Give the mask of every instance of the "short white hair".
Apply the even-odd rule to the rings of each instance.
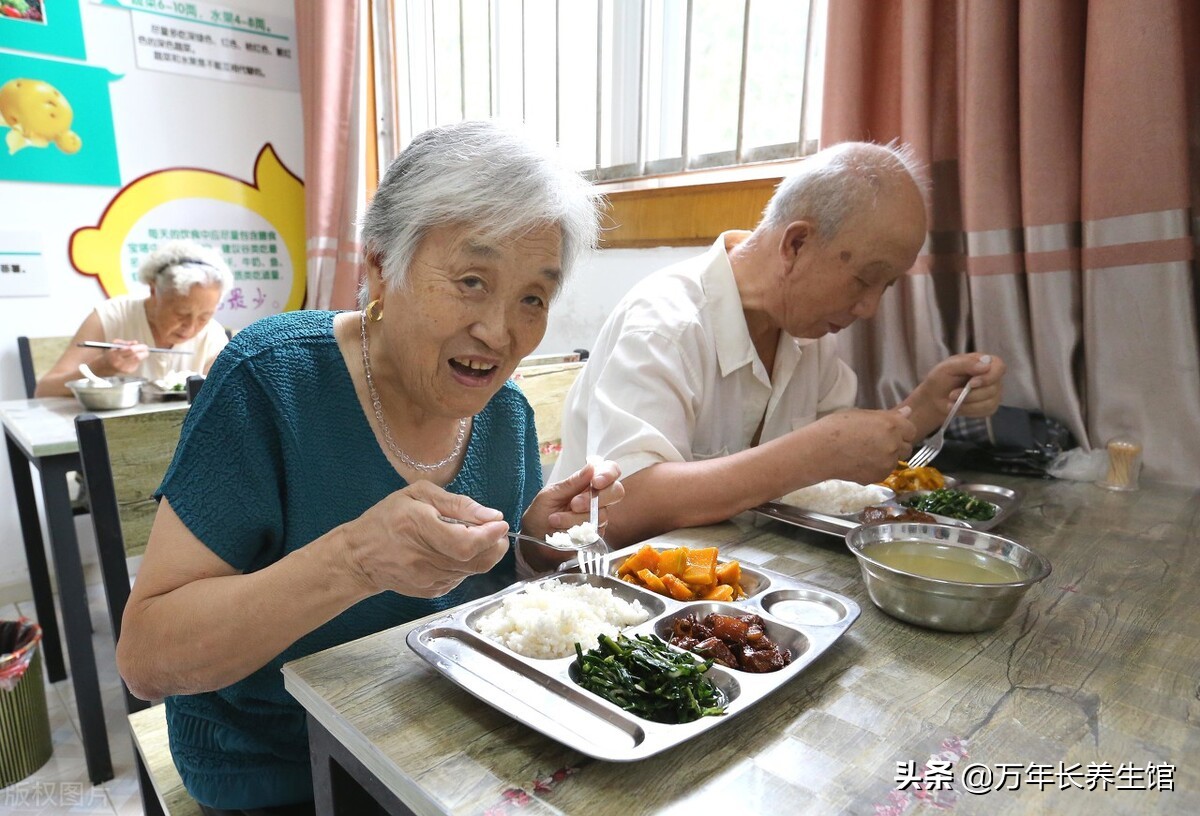
[[[367,256],[380,265],[384,282],[390,289],[401,286],[422,239],[433,227],[467,225],[483,237],[518,236],[538,227],[555,224],[562,230],[561,269],[564,280],[583,252],[596,246],[599,229],[600,194],[577,173],[568,168],[555,152],[536,147],[527,136],[493,121],[469,121],[430,129],[418,135],[390,165],[361,222],[363,243]],[[365,285],[359,290],[360,305],[365,304],[367,293]]]
[[[874,209],[880,191],[896,184],[906,174],[923,194],[925,188],[924,175],[910,147],[894,142],[884,145],[866,142],[844,142],[819,151],[800,163],[797,169],[780,183],[764,211],[763,224],[772,228],[781,228],[797,220],[808,220],[814,224],[818,240],[823,243],[833,238],[852,213],[861,209]]]
[[[231,288],[233,281],[232,272],[219,252],[209,247],[187,240],[178,240],[163,244],[144,260],[138,271],[138,279],[145,284],[180,295],[186,295],[194,285],[220,286],[222,296]]]

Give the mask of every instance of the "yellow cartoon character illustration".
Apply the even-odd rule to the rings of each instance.
[[[45,147],[52,142],[64,153],[73,154],[81,149],[82,139],[70,129],[73,119],[73,111],[67,99],[54,86],[39,80],[19,78],[8,81],[0,89],[0,121],[10,128],[6,140],[10,155],[27,146]]]

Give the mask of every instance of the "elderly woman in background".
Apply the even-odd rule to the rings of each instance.
[[[491,123],[473,122],[431,130],[417,137],[390,167],[365,215],[365,307],[354,313],[294,312],[263,319],[239,333],[219,359],[185,422],[176,456],[162,483],[157,518],[124,618],[117,663],[132,693],[146,699],[165,697],[172,750],[183,781],[207,812],[307,812],[313,797],[303,709],[283,688],[282,663],[474,599],[512,582],[522,564],[506,533],[517,528],[536,538],[585,522],[592,488],[606,507],[623,496],[615,464],[589,465],[544,489],[531,407],[509,376],[542,339],[550,306],[576,259],[596,241],[599,214],[589,185],[521,137]]]
[[[213,319],[221,299],[232,284],[232,274],[219,252],[189,241],[168,242],[149,256],[139,269],[139,279],[151,288],[148,297],[117,296],[100,304],[82,323],[64,354],[38,382],[35,397],[70,396],[66,382],[80,378],[79,365],[86,363],[97,376],[132,375],[154,381],[178,372],[206,373],[228,340],[224,328]],[[124,348],[99,350],[77,345],[88,340],[121,344]],[[182,354],[149,353],[149,347],[170,348]]]

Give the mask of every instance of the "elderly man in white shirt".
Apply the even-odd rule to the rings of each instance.
[[[582,467],[589,453],[620,463],[627,497],[611,509],[606,538],[613,546],[631,543],[671,529],[713,523],[804,486],[834,477],[867,483],[885,477],[917,440],[937,429],[964,385],[973,386],[959,413],[965,416],[989,416],[999,405],[1004,363],[997,357],[979,353],[955,355],[938,364],[901,404],[889,410],[854,410],[857,381],[854,372],[837,356],[834,335],[857,319],[872,317],[884,292],[912,266],[926,234],[925,206],[909,160],[903,150],[866,143],[846,143],[818,152],[781,183],[754,232],[724,232],[706,254],[657,272],[634,287],[605,322],[585,369],[569,393],[563,413],[563,449],[552,480]]]

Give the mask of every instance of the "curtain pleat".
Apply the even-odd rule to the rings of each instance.
[[[1085,446],[1100,445],[1114,435],[1130,435],[1144,443],[1147,476],[1200,484],[1200,348],[1196,317],[1200,294],[1194,262],[1200,195],[1200,48],[1200,12],[1185,0],[1136,3],[1027,0],[840,0],[830,6],[822,143],[862,139],[906,142],[928,170],[930,234],[916,266],[872,320],[842,333],[843,352],[862,375],[860,400],[867,406],[893,405],[945,354],[977,349],[1001,354],[1009,364],[1004,403],[1043,410],[1067,424]]]
[[[362,269],[357,221],[365,196],[365,160],[363,118],[364,69],[363,30],[366,20],[360,3],[337,0],[295,0],[305,140],[307,308],[330,309],[353,309]]]

